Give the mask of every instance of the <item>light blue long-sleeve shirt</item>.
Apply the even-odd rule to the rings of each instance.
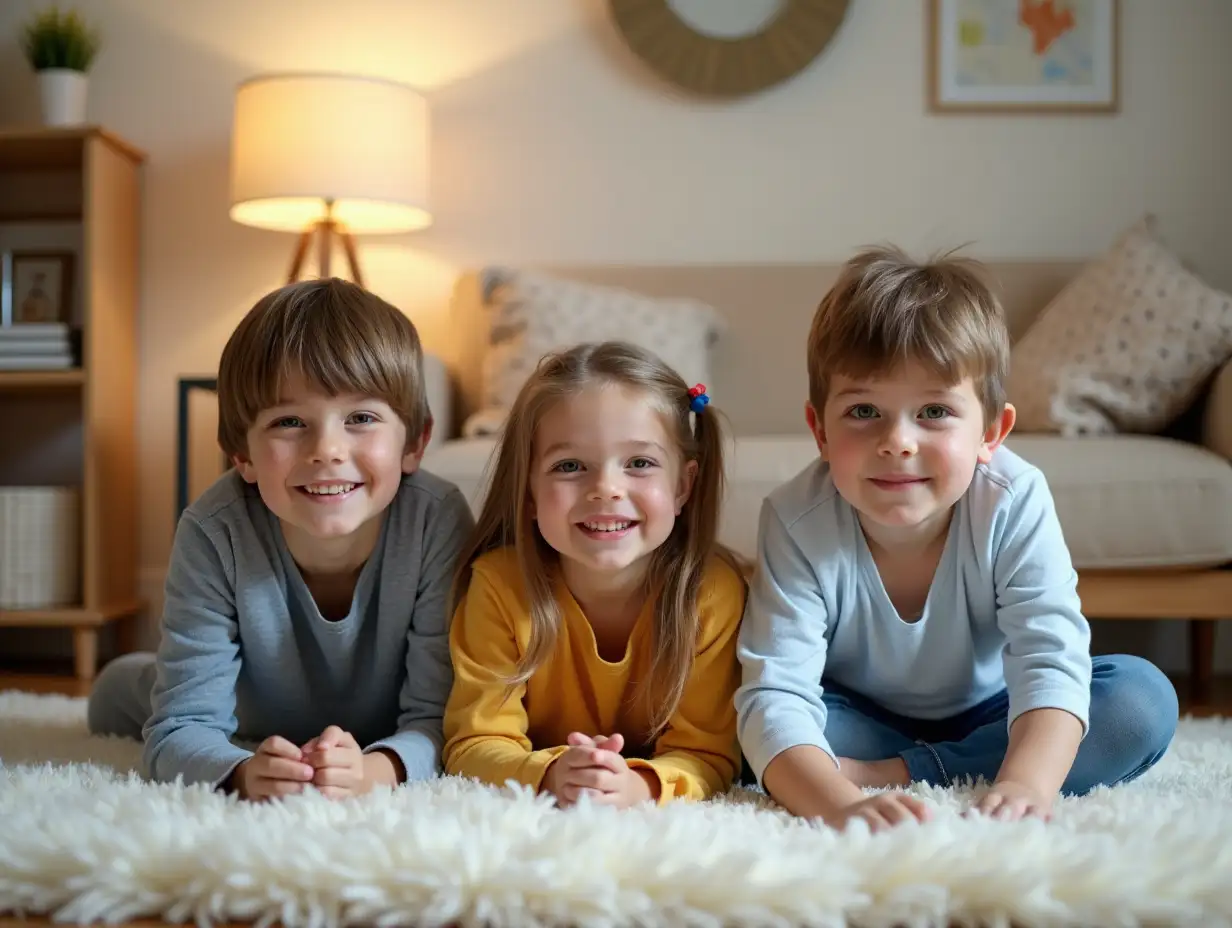
[[[1009,699],[1009,724],[1029,709],[1058,707],[1088,724],[1091,674],[1090,633],[1076,590],[1077,578],[1043,473],[1002,445],[987,465],[978,465],[969,489],[956,505],[922,616],[910,623],[899,617],[886,592],[854,509],[838,494],[825,462],[816,461],[766,498],[760,514],[758,559],[738,642],[743,681],[735,696],[741,746],[759,781],[774,756],[797,745],[814,745],[835,756],[825,736],[824,681],[833,680],[901,716],[933,720],[955,716],[1005,689]]]
[[[252,752],[245,747],[275,734],[301,745],[334,724],[351,733],[366,752],[383,747],[399,756],[408,780],[428,778],[440,772],[444,709],[453,679],[448,643],[447,599],[454,566],[474,520],[465,498],[453,484],[423,471],[405,477],[385,515],[377,545],[361,570],[348,616],[334,622],[323,618],[284,541],[278,518],[263,504],[257,489],[230,470],[185,511],[178,525],[167,579],[161,642],[157,655],[151,717],[144,728],[144,766],[153,780],[221,785]]]

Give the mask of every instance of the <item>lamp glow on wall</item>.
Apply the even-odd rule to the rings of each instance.
[[[428,193],[428,112],[425,100],[409,86],[380,79],[332,74],[266,74],[241,83],[236,93],[231,146],[231,218],[238,223],[265,229],[300,232],[288,279],[297,280],[315,236],[320,276],[329,276],[334,237],[341,239],[353,279],[363,287],[353,234],[396,233],[422,229],[432,224]]]

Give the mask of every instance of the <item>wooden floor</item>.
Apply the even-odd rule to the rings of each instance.
[[[9,670],[0,667],[0,691],[14,689],[37,693],[83,696],[88,694],[88,687],[79,683],[70,675],[62,671],[46,670],[41,671]],[[1197,705],[1190,699],[1188,681],[1182,677],[1173,681],[1177,688],[1182,713],[1198,716],[1225,715],[1232,716],[1232,678],[1217,678],[1212,690],[1212,697],[1207,704]],[[0,928],[51,928],[51,922],[45,918],[24,919],[0,914]],[[119,928],[164,928],[166,923],[144,919],[125,923]],[[249,928],[245,925],[218,925],[217,928]]]
[[[45,671],[13,670],[0,669],[0,690],[17,690],[41,694],[56,694],[77,697],[88,696],[90,685],[79,682],[71,675]]]

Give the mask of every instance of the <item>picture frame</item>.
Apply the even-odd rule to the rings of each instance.
[[[9,326],[55,323],[69,324],[72,318],[74,273],[76,256],[73,252],[60,250],[14,250],[3,253],[0,271],[0,325]]]
[[[927,0],[927,80],[929,110],[935,113],[1066,114],[1112,114],[1120,111],[1120,0]]]

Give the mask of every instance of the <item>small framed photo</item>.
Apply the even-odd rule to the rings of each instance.
[[[0,288],[0,324],[71,323],[75,254],[70,251],[31,251],[9,251],[3,255],[2,284]]]
[[[1119,0],[928,0],[928,82],[930,111],[945,113],[1116,113],[1119,109]]]

